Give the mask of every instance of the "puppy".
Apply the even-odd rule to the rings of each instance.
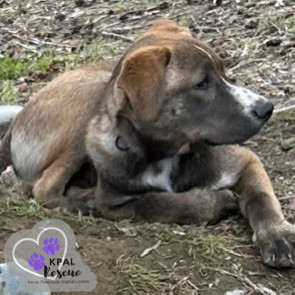
[[[190,33],[169,20],[159,20],[125,53],[118,63],[104,62],[67,73],[51,82],[30,101],[14,120],[2,143],[2,169],[11,162],[18,177],[32,184],[32,193],[37,200],[49,207],[74,205],[77,198],[81,207],[92,199],[99,214],[113,220],[128,218],[156,222],[185,224],[217,221],[238,208],[249,221],[264,262],[272,267],[294,267],[295,228],[285,220],[269,179],[259,159],[248,149],[234,145],[242,142],[257,133],[272,114],[273,105],[264,98],[243,87],[233,85],[225,74],[222,62],[208,46],[193,38]],[[65,188],[74,175],[87,162],[95,167],[96,184],[95,193],[81,196],[64,197]]]

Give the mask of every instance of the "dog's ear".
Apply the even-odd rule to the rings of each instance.
[[[122,69],[117,82],[118,87],[122,89],[130,104],[133,110],[140,119],[148,121],[155,118],[161,106],[163,97],[162,98],[165,71],[171,57],[171,51],[168,47],[158,46],[147,46],[147,47],[139,49],[127,56],[122,65]]]
[[[155,21],[146,34],[153,33],[169,33],[176,34],[175,37],[179,34],[181,34],[181,36],[192,37],[191,33],[185,28],[181,27],[175,23],[175,22],[168,19],[166,19],[162,18]]]

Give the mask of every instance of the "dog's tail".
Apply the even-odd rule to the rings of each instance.
[[[12,164],[11,157],[11,151],[10,147],[11,139],[11,125],[2,139],[1,138],[0,145],[0,174],[10,165]]]
[[[23,108],[21,106],[5,105],[4,105],[0,107],[0,135],[5,134],[1,140],[0,143],[0,174],[10,165],[12,164],[11,157],[11,151],[10,147],[11,139],[11,133],[12,131],[11,122]]]

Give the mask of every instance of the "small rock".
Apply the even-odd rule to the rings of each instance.
[[[77,34],[81,31],[82,27],[82,25],[75,25],[77,26],[73,26],[72,30],[72,34]]]
[[[28,84],[24,82],[24,83],[21,84],[17,86],[18,92],[25,92],[28,88]]]
[[[169,3],[168,2],[164,2],[162,3],[157,7],[161,10],[164,10],[169,8]]]
[[[60,21],[60,22],[64,20],[66,17],[66,15],[64,14],[59,14],[55,16],[55,20]]]
[[[266,46],[277,46],[281,44],[282,43],[282,39],[281,39],[275,38],[277,39],[271,39],[267,41],[266,41],[265,45],[266,43]]]
[[[85,2],[84,0],[75,0],[75,1],[76,6],[80,7],[78,6],[83,6]]]
[[[1,184],[15,192],[20,196],[22,197],[26,197],[31,195],[31,185],[27,184],[28,183],[23,182],[17,178],[13,169],[12,166],[8,166],[6,170],[1,173],[0,178],[0,184]]]
[[[128,18],[128,14],[124,13],[126,14],[121,15],[119,18],[120,21],[126,21]]]
[[[240,289],[239,288],[229,291],[226,292],[225,295],[242,295],[247,294],[247,291],[244,289]]]
[[[49,74],[48,72],[37,71],[32,75],[32,79],[35,81],[43,80],[47,78]]]
[[[259,20],[258,22],[258,20],[254,20],[252,19],[248,21],[247,21],[245,25],[245,28],[250,29],[254,29],[258,27]]]
[[[291,137],[293,138],[289,138],[281,141],[281,147],[283,151],[287,151],[293,148],[295,148],[295,137]]]

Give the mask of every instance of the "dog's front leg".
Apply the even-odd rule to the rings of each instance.
[[[234,189],[236,193],[240,196],[239,203],[242,214],[247,218],[254,232],[253,238],[260,250],[264,262],[273,267],[295,267],[295,226],[287,222],[284,218],[280,204],[275,195],[269,178],[263,166],[257,157],[250,151],[243,156],[247,157],[247,163],[241,174],[237,183]]]
[[[230,190],[213,191],[205,189],[194,189],[183,193],[157,192],[152,192],[139,196],[131,196],[117,197],[113,198],[105,194],[100,194],[96,196],[96,200],[97,210],[106,218],[115,220],[119,219],[130,218],[141,221],[168,223],[189,224],[214,223],[238,210],[238,206],[236,198]]]

